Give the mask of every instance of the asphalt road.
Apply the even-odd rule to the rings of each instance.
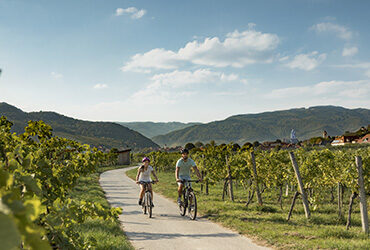
[[[204,250],[209,249],[213,250],[220,249],[224,250],[231,249],[268,249],[268,248],[257,245],[250,239],[203,218],[197,218],[194,222],[187,217],[180,216],[177,204],[158,194],[154,193],[154,200],[153,217],[150,218],[142,213],[141,206],[137,205],[139,190],[139,186],[124,173],[131,168],[112,170],[101,174],[100,183],[110,204],[114,207],[122,207],[123,213],[119,218],[122,223],[123,229],[131,242],[136,249],[153,249],[157,250],[166,249],[184,249],[188,250],[195,249],[200,249]]]

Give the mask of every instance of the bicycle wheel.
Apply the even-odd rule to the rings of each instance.
[[[186,212],[186,207],[187,209],[185,195],[184,193],[180,206],[179,204],[180,214],[182,216],[184,216]]]
[[[148,212],[148,217],[151,218],[152,216],[152,202],[151,193],[147,192],[146,195],[147,196],[146,199],[146,205]]]
[[[193,220],[195,220],[197,215],[197,203],[195,194],[192,190],[190,193],[189,191],[188,202],[189,200],[188,211],[189,217]]]

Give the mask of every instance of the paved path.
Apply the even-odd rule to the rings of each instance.
[[[229,249],[267,249],[267,248],[256,245],[251,240],[232,231],[224,228],[206,219],[199,218],[193,221],[186,217],[180,217],[177,204],[157,194],[154,194],[154,201],[153,218],[148,218],[148,216],[142,214],[141,206],[137,205],[139,190],[139,186],[124,173],[131,168],[107,171],[100,176],[100,184],[106,193],[106,196],[110,204],[114,207],[119,207],[123,208],[123,213],[119,218],[122,223],[123,229],[131,242],[136,249],[153,249],[157,250],[168,249],[184,249],[188,250],[197,249],[208,249],[213,250],[220,249],[224,250]]]

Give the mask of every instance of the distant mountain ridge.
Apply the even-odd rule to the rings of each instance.
[[[151,138],[155,136],[162,135],[178,130],[195,125],[198,125],[202,123],[192,123],[170,122],[117,122],[117,123],[136,131],[140,133],[149,138]]]
[[[346,131],[353,131],[358,129],[362,126],[367,126],[370,122],[370,110],[361,108],[355,109],[347,109],[342,107],[332,106],[316,106],[316,107],[292,109],[288,110],[259,113],[260,114],[245,114],[232,116],[224,120],[211,122],[206,124],[196,125],[166,134],[151,138],[160,145],[174,146],[186,144],[188,142],[195,142],[200,141],[204,143],[214,140],[218,143],[224,143],[235,142],[243,145],[245,142],[264,141],[289,138],[291,129],[295,129],[298,139],[302,140],[317,136],[321,136],[325,129],[330,136],[343,134]]]
[[[22,133],[29,120],[42,120],[51,126],[52,126],[54,135],[60,136],[94,146],[114,147],[119,148],[125,148],[129,147],[133,149],[151,148],[156,148],[159,146],[148,138],[137,132],[118,124],[110,122],[93,122],[80,120],[72,118],[53,112],[25,112],[13,106],[6,103],[0,103],[0,116],[5,115],[9,121],[10,119],[14,124],[11,130],[17,133]]]

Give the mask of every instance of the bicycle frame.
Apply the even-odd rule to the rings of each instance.
[[[151,192],[148,187],[150,186],[147,184],[154,184],[155,182],[153,181],[149,182],[141,181],[138,183],[144,186],[145,193],[143,198],[142,205],[143,212],[145,215],[148,209],[148,213],[150,219],[152,216],[152,201]],[[149,197],[149,201],[147,201],[147,196]]]
[[[139,184],[144,185],[144,188],[145,192],[150,192],[149,188],[148,187],[149,185],[147,184],[153,184],[156,182],[154,181],[147,182],[145,181],[139,181]]]
[[[194,220],[196,217],[196,198],[194,192],[193,188],[192,190],[191,182],[200,182],[197,180],[184,180],[180,182],[183,183],[184,187],[183,186],[182,196],[184,197],[184,201],[179,205],[180,209],[180,212],[181,216],[184,216],[186,212],[187,208],[191,219]],[[193,198],[189,197],[189,196],[191,193]],[[195,204],[195,210],[194,207],[194,202]]]

